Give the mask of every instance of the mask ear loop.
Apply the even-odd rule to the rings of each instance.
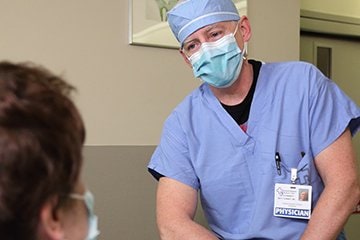
[[[243,59],[246,60],[247,60],[248,52],[248,42],[244,42],[243,51],[242,49],[243,55]],[[240,22],[237,22],[235,31],[233,33],[234,39],[235,37],[235,36],[238,30],[238,23]]]
[[[248,52],[248,42],[244,42],[243,53],[243,59],[246,60],[247,60]]]
[[[233,33],[234,38],[238,30],[238,22],[239,24],[238,20],[236,23],[236,27],[234,32]]]

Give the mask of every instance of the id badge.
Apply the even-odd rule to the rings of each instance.
[[[273,211],[274,216],[281,217],[303,219],[310,219],[311,213],[312,186],[306,185],[285,184],[275,183],[274,204],[274,213]]]

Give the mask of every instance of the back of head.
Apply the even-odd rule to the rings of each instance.
[[[182,45],[185,39],[190,35],[199,29],[208,25],[224,21],[238,21],[240,17],[236,7],[232,1],[233,0],[181,0],[168,14],[168,21],[171,29],[177,39],[180,43]]]
[[[82,120],[78,111],[67,95],[74,89],[59,77],[55,76],[45,69],[31,64],[15,64],[7,62],[0,62],[0,233],[1,239],[37,239],[36,232],[39,219],[39,213],[41,206],[53,196],[58,196],[61,200],[61,196],[70,193],[79,177],[82,161],[82,147],[85,136],[85,131]]]

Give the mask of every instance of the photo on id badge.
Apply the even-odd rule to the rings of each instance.
[[[299,201],[308,201],[309,192],[308,189],[299,189]]]

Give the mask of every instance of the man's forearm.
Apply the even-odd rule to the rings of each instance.
[[[315,157],[315,165],[324,183],[325,187],[313,212],[311,218],[302,238],[302,240],[309,240],[314,239],[319,240],[323,240],[335,239],[342,229],[348,218],[354,209],[359,199],[360,192],[356,160],[354,150],[352,146],[350,130],[346,129],[343,134]]]
[[[217,240],[218,238],[210,231],[193,220],[196,212],[198,195],[197,191],[191,187],[170,178],[164,177],[159,180],[157,195],[157,224],[159,231],[161,240]]]
[[[158,226],[161,240],[185,240],[183,239],[190,240],[218,240],[218,238],[210,231],[201,225],[191,220],[185,220],[181,221],[177,220],[176,221],[170,222],[158,223]]]
[[[337,186],[327,187],[322,194],[313,212],[307,228],[303,235],[301,239],[304,240],[310,240],[314,239],[319,240],[325,239],[323,240],[335,239],[341,231],[348,218],[356,205],[358,201],[360,196],[358,183],[352,183],[351,186],[344,189],[344,186]]]

